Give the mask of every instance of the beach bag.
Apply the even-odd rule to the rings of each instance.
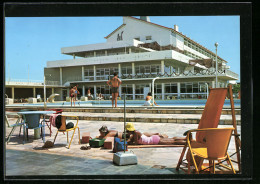
[[[114,139],[114,145],[113,152],[115,153],[119,151],[124,151],[124,141],[121,141],[120,138],[116,137]],[[127,150],[127,141],[126,143],[126,152]]]

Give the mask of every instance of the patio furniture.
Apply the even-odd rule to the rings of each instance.
[[[54,143],[59,132],[67,133],[67,143],[69,142],[68,148],[69,149],[73,139],[76,129],[78,129],[79,145],[80,143],[80,131],[78,125],[79,118],[77,116],[61,115],[60,114],[61,118],[61,125],[59,129],[58,129],[53,142]],[[66,120],[68,117],[71,118],[75,118],[77,121],[73,128],[66,129]],[[73,131],[73,132],[70,142],[69,141],[68,134],[69,131]]]
[[[54,111],[26,111],[22,112],[18,112],[17,114],[22,115],[24,120],[24,123],[27,125],[22,127],[24,127],[24,131],[25,133],[25,128],[33,129],[37,130],[35,129],[41,128],[42,130],[42,138],[44,143],[45,141],[45,118],[46,114],[52,114],[56,112]],[[40,116],[43,115],[43,121],[44,122],[40,123]],[[25,138],[23,142],[25,143]],[[27,136],[28,138],[28,133]],[[36,134],[36,131],[35,132]]]
[[[50,117],[53,115],[50,115],[49,119],[45,119],[45,122],[50,131],[50,138],[52,133],[52,131],[51,129],[52,125],[50,120],[54,117]],[[56,112],[52,114],[61,114],[63,110],[61,109],[51,109],[48,111],[54,111]],[[43,121],[43,119],[41,123],[42,125]]]
[[[237,128],[235,116],[232,88],[230,84],[228,88],[210,88],[210,92],[203,112],[198,127],[198,129],[212,128],[217,128],[220,118],[225,99],[227,96],[230,97],[231,110],[232,114],[232,119],[234,130],[235,141],[236,147],[237,161],[233,161],[237,163],[238,163],[239,169],[240,172],[240,154],[239,150],[241,146],[240,140],[237,133]],[[191,146],[201,146],[199,147],[205,146],[206,141],[205,137],[206,133],[202,131],[200,131],[196,133],[196,139],[191,141]],[[186,143],[181,154],[177,165],[176,170],[183,169],[181,170],[188,171],[184,169],[187,168],[187,163],[184,162],[183,158],[186,152],[188,145],[186,140]],[[187,151],[186,158],[189,164],[190,164],[189,160],[190,156],[190,150]],[[198,163],[202,160],[201,159],[197,159],[197,163]],[[188,132],[187,130],[184,134],[186,137]],[[185,138],[187,141],[187,137]],[[183,166],[185,167],[181,167],[181,165]]]
[[[40,129],[39,128],[41,129],[41,135],[43,140],[43,136],[42,131],[43,126],[40,122],[41,114],[25,114],[24,116],[23,114],[25,124],[26,132],[27,141],[29,140],[28,131],[28,129],[34,129],[35,131],[34,134],[38,134],[36,132],[36,129]]]
[[[190,155],[188,165],[188,174],[192,173],[191,172],[191,162],[195,169],[195,173],[199,175],[200,171],[204,171],[209,169],[210,173],[216,174],[215,173],[215,167],[216,165],[215,160],[217,160],[217,165],[225,168],[231,170],[234,174],[236,173],[233,166],[229,156],[227,152],[231,136],[231,134],[234,129],[235,128],[208,128],[204,129],[199,129],[189,130],[187,133],[187,143],[190,151]],[[207,140],[205,144],[201,146],[193,146],[190,141],[191,132],[204,133],[205,135],[204,139]],[[202,170],[202,166],[204,159],[210,160],[209,161],[209,167],[203,168]],[[231,166],[229,167],[226,165],[221,164],[225,161],[227,161],[227,163]],[[200,161],[197,163],[198,157]]]
[[[20,127],[24,126],[24,122],[22,120],[21,116],[20,116],[16,113],[6,113],[5,116],[5,122],[8,128],[12,128],[9,134],[6,138],[7,145],[8,143],[10,140],[10,139],[16,128],[16,127]],[[15,115],[17,116],[17,120],[16,120],[15,124],[10,124],[8,119],[8,115]],[[20,130],[19,132],[19,137],[20,135]]]

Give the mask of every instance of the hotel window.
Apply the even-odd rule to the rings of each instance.
[[[92,69],[85,69],[84,74],[85,81],[86,80],[94,80],[94,70]]]
[[[136,40],[140,41],[140,37],[135,37],[137,38],[133,38]]]
[[[122,67],[121,70],[123,75],[130,74],[132,74],[132,67],[130,66],[126,67]]]
[[[146,40],[152,40],[152,36],[146,36]]]
[[[177,93],[177,83],[167,83],[169,84],[165,84],[165,93]]]
[[[133,94],[133,89],[132,84],[128,84],[126,85],[122,85],[121,88],[123,94]]]

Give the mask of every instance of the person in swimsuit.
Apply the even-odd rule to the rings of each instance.
[[[152,96],[151,92],[149,92],[146,97],[146,102],[145,100],[144,106],[152,106],[152,101],[151,103],[152,97]],[[157,107],[159,105],[154,101],[154,103]]]
[[[77,101],[77,96],[79,93],[78,88],[77,90],[78,87],[78,83],[75,87],[74,85],[74,91],[75,89],[74,94],[75,101]]]
[[[111,87],[112,93],[112,108],[114,108],[114,103],[116,108],[117,106],[117,100],[119,93],[119,86],[120,86],[122,82],[118,77],[118,75],[115,71],[114,76],[111,80],[107,81],[107,84]]]
[[[136,130],[135,129],[133,123],[128,123],[126,126],[126,131],[127,143],[130,145],[164,145],[179,144],[184,145],[182,144],[186,143],[181,140],[176,139],[175,137],[171,138],[168,138],[168,136],[164,134],[156,133],[146,133],[146,132],[142,134],[142,133]]]
[[[91,88],[89,88],[87,92],[88,100],[92,100],[93,95],[92,97],[91,93]]]
[[[72,107],[72,102],[74,102],[74,107],[75,105],[75,93],[74,95],[75,91],[75,87],[71,87],[71,89],[69,93],[71,100],[71,105]]]
[[[100,135],[95,138],[106,139],[108,137],[119,137],[121,140],[122,136],[122,133],[115,130],[108,130],[107,126],[104,125],[99,129]]]

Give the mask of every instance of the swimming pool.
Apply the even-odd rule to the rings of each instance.
[[[200,100],[156,100],[156,101],[159,106],[154,106],[157,107],[204,107],[206,103],[206,99],[202,99]],[[111,107],[111,100],[93,100],[89,101],[76,101],[75,103],[75,107]],[[147,106],[143,106],[144,102],[143,100],[126,100],[126,107],[145,107]],[[48,108],[49,107],[53,107],[58,108],[67,107],[71,106],[71,102],[56,102],[54,103],[46,103]],[[29,107],[38,107],[44,106],[44,103],[30,104],[24,103],[26,104],[17,104],[5,105],[8,107],[22,107],[20,106]],[[234,104],[236,108],[240,108],[240,100],[235,98],[234,103]],[[229,106],[230,108],[230,100],[225,100],[224,107],[228,108]],[[123,107],[124,105],[124,101],[122,100],[118,100],[118,107]]]

